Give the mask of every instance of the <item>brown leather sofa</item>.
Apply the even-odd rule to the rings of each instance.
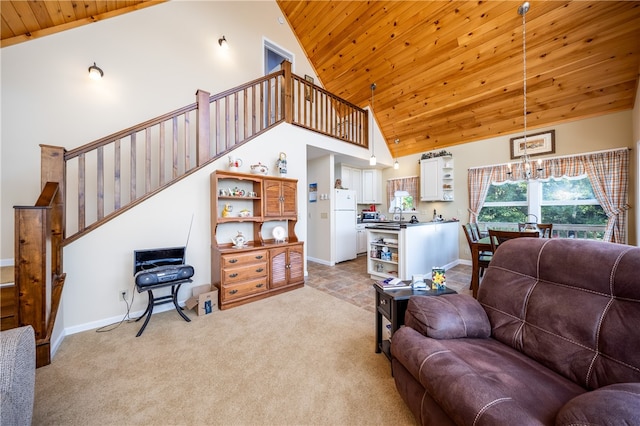
[[[425,425],[640,425],[640,247],[573,239],[525,239],[509,240],[498,248],[482,281],[477,300],[463,294],[410,298],[405,318],[405,325],[392,335],[392,369],[397,389],[419,423]]]

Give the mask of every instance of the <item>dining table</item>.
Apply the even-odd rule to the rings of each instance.
[[[491,241],[489,235],[471,243],[472,271],[471,279],[471,283],[472,297],[477,298],[478,291],[479,287],[479,263],[480,253],[487,251],[492,251]]]

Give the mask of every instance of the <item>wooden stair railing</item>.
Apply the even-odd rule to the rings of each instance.
[[[197,91],[195,103],[66,152],[62,151],[64,156],[66,215],[68,219],[65,235],[65,245],[148,198],[207,164],[227,154],[235,148],[262,134],[281,122],[285,122],[360,146],[368,149],[368,112],[291,73],[291,64],[285,60],[282,65],[282,70],[213,96],[202,90]]]

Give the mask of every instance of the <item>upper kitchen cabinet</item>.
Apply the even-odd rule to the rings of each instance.
[[[384,201],[382,191],[382,174],[380,170],[374,169],[366,169],[362,171],[362,199],[358,203],[371,204],[382,204]]]
[[[341,167],[341,180],[343,189],[356,190],[356,199],[357,203],[362,203],[362,171],[363,170],[343,165]]]
[[[452,156],[443,156],[420,160],[420,201],[454,201],[453,169],[454,163]]]

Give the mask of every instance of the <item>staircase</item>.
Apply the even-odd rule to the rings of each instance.
[[[50,340],[65,278],[63,271],[62,248],[212,162],[226,155],[236,148],[284,122],[368,149],[368,112],[325,91],[291,72],[291,63],[284,61],[281,70],[213,96],[202,90],[197,91],[195,103],[69,151],[61,147],[41,145],[41,175],[42,193],[33,206],[16,206],[14,313],[13,326],[33,325],[38,343],[37,366],[50,364]],[[5,294],[12,295],[12,290],[3,289],[3,313],[5,309]]]

